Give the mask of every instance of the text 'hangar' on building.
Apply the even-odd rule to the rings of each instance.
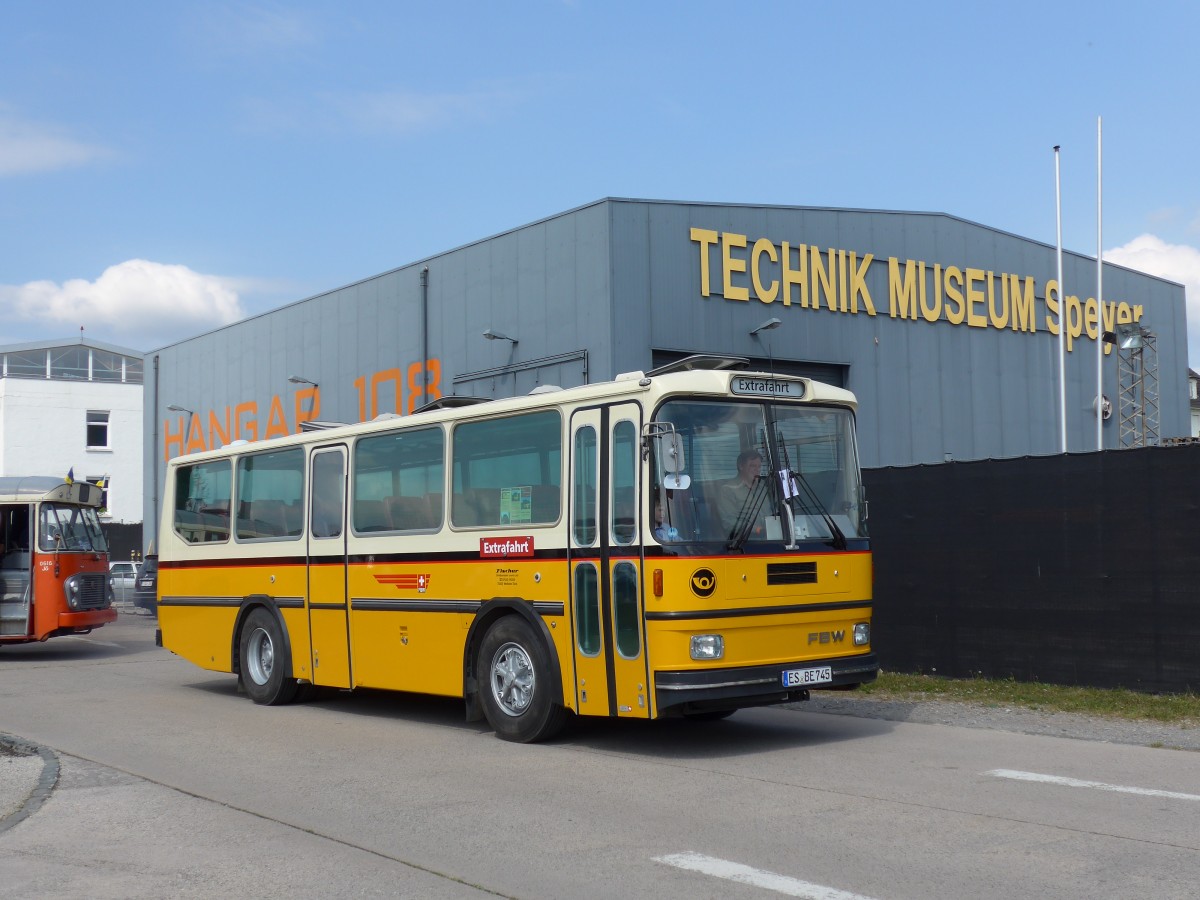
[[[648,201],[608,198],[445,252],[152,352],[146,356],[146,522],[156,522],[165,459],[239,440],[253,441],[295,433],[303,420],[363,421],[384,413],[407,413],[445,394],[504,397],[547,385],[570,387],[700,354],[748,357],[754,368],[809,376],[850,389],[858,396],[859,452],[864,467],[1051,454],[1061,451],[1060,403],[1065,395],[1067,451],[1096,450],[1097,362],[1109,401],[1119,394],[1118,352],[1101,336],[1127,324],[1154,338],[1160,382],[1156,399],[1161,437],[1188,435],[1186,312],[1183,286],[1105,263],[1099,306],[1095,257],[1063,252],[1065,393],[1059,389],[1059,293],[1056,247],[943,214],[773,206]],[[1116,415],[1101,426],[1105,448],[1120,447]]]

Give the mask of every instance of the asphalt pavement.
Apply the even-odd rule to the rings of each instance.
[[[382,896],[441,898],[496,896],[496,892],[443,873],[347,840],[334,827],[323,833],[293,823],[303,817],[278,814],[262,804],[234,799],[216,800],[97,761],[35,745],[24,736],[0,733],[0,869],[4,872],[5,900],[28,897],[159,897],[270,896],[285,893],[295,897]],[[1163,740],[1141,733],[1128,736],[1082,729],[1073,718],[1051,717],[1032,723],[1011,710],[933,709],[931,704],[889,704],[864,698],[820,695],[819,700],[796,708],[826,719],[842,716],[888,719],[916,724],[939,724],[1168,747],[1187,746],[1195,728]],[[122,609],[122,618],[145,643],[155,624],[148,614]],[[515,748],[497,746],[492,754],[507,754]]]

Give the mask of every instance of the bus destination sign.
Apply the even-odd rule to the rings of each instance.
[[[803,399],[805,395],[805,383],[801,381],[781,380],[769,377],[736,375],[731,379],[730,392],[735,395],[781,397],[792,399]]]

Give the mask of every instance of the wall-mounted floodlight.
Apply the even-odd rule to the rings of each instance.
[[[297,375],[293,375],[288,377],[288,382],[294,384],[306,384],[311,385],[314,387],[318,387],[317,382],[308,379]]]
[[[756,327],[749,332],[750,336],[754,336],[763,331],[775,329],[781,325],[781,320],[776,317],[772,317]]]
[[[509,341],[514,345],[518,343],[518,339],[509,336],[489,328],[489,329],[483,332],[483,337],[488,340],[504,340]]]
[[[1145,338],[1150,336],[1150,332],[1141,325],[1134,323],[1118,325],[1116,329],[1117,343],[1120,348],[1130,350],[1143,348],[1145,344]]]
[[[172,411],[186,413],[190,415],[196,415],[195,411],[176,404],[168,404],[166,408],[167,410]]]

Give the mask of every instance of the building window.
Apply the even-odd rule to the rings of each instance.
[[[86,414],[86,444],[88,449],[109,449],[109,411],[88,410]]]
[[[49,361],[49,369],[46,377],[57,379],[90,380],[90,368],[91,360],[88,348],[76,346],[55,347],[48,351]]]
[[[43,378],[48,377],[47,360],[47,351],[40,351],[11,352],[5,355],[5,375],[11,377],[20,377]]]
[[[95,381],[121,382],[123,378],[123,363],[125,358],[119,354],[94,348],[91,352],[90,378]]]

